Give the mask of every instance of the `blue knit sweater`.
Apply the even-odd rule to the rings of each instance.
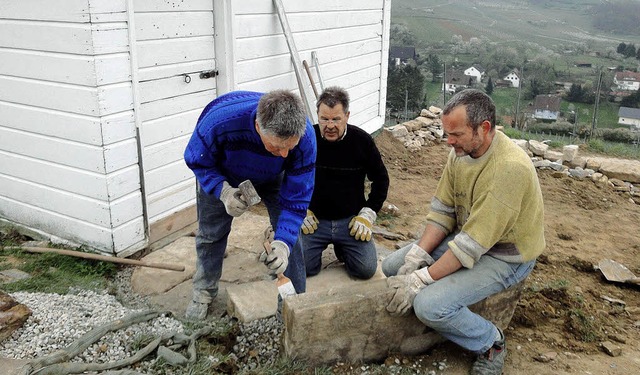
[[[286,158],[275,156],[266,150],[255,128],[257,104],[263,93],[241,91],[235,91],[220,96],[207,105],[201,114],[184,154],[185,163],[194,173],[197,180],[205,192],[219,198],[224,180],[236,188],[240,182],[248,179],[257,184],[273,181],[284,171],[284,177],[279,195],[279,204],[282,209],[275,229],[275,239],[283,241],[292,249],[297,239],[298,232],[306,213],[313,191],[316,155],[316,142],[313,128],[308,119],[306,131],[296,147],[290,151]]]

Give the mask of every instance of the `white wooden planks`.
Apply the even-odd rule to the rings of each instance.
[[[0,46],[8,48],[23,49],[64,53],[83,54],[102,54],[128,51],[128,35],[126,23],[86,24],[54,23],[50,22],[6,20],[0,19]]]
[[[108,115],[132,109],[133,101],[130,82],[98,87],[91,87],[72,85],[6,76],[0,76],[0,101],[62,111],[77,114],[92,116]]]
[[[5,0],[0,2],[0,17],[8,19],[33,20],[44,21],[55,21],[75,23],[104,22],[122,21],[126,20],[126,5],[125,0],[70,0],[58,1],[53,4],[50,0],[23,0],[17,1]]]
[[[174,12],[152,13],[139,13],[135,15],[136,37],[138,41],[185,37],[204,36],[213,35],[213,19],[211,11],[203,12],[190,12],[186,13]]]

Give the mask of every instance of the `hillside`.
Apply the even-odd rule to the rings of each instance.
[[[517,41],[529,42],[542,47],[553,49],[561,45],[569,46],[576,43],[584,43],[610,45],[637,40],[639,35],[622,35],[605,32],[594,28],[591,8],[602,3],[594,0],[578,1],[525,1],[509,0],[487,1],[439,0],[393,0],[392,5],[392,23],[407,25],[415,34],[420,46],[440,41],[449,42],[453,35],[461,35],[464,39],[485,37],[493,42],[506,44]]]

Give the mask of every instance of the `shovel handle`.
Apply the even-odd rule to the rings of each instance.
[[[71,256],[86,259],[104,261],[114,263],[123,264],[146,267],[177,271],[183,272],[186,266],[178,264],[156,263],[151,263],[138,260],[101,255],[76,251],[50,248],[36,247],[14,247],[11,249],[18,249],[33,253],[53,253],[61,255]]]

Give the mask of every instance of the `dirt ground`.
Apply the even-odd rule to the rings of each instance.
[[[544,198],[546,249],[526,283],[526,290],[519,303],[507,332],[508,354],[504,374],[640,374],[640,287],[609,283],[593,266],[606,257],[625,265],[640,277],[640,206],[630,201],[629,197],[608,188],[599,188],[589,180],[580,181],[567,177],[553,178],[550,171],[538,171]],[[386,131],[375,138],[390,173],[391,183],[387,202],[399,207],[400,217],[382,219],[382,224],[391,231],[414,236],[421,234],[430,202],[450,149],[445,143],[423,148],[420,152],[411,153]],[[429,355],[410,361],[424,364],[424,369],[447,374],[462,374],[467,372],[473,358],[450,342],[435,347]],[[613,348],[621,348],[621,355],[615,357],[605,353],[601,344],[608,340]],[[376,239],[389,248],[394,248],[394,243],[381,238]],[[387,358],[387,362],[407,362],[409,358]],[[437,368],[444,361],[444,372]]]

